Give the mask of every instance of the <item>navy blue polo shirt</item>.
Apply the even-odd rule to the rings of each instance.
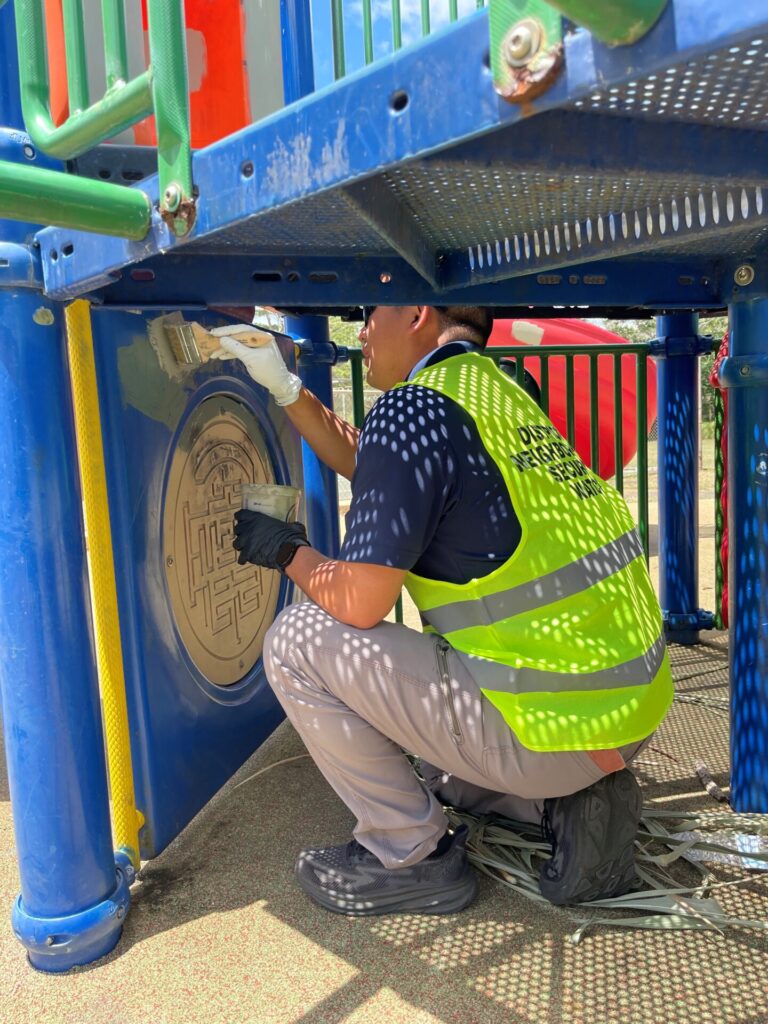
[[[340,558],[347,561],[371,563],[408,570],[431,579],[460,583],[489,574],[509,558],[520,541],[521,529],[501,473],[483,445],[472,418],[452,399],[417,384],[407,384],[382,394],[367,415],[360,433],[355,470],[351,483],[352,496]],[[476,347],[460,340],[435,349],[410,372],[409,380],[422,368]]]

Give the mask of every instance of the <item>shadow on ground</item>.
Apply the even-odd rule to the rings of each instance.
[[[0,967],[12,986],[12,1022],[70,1020],[74,1004],[83,1024],[195,1024],[329,1024],[377,1022],[412,1024],[559,1024],[690,1024],[764,1024],[768,1019],[768,944],[762,935],[735,929],[725,934],[694,932],[648,932],[596,926],[578,945],[570,941],[579,921],[590,913],[533,904],[484,877],[477,901],[469,911],[452,917],[404,916],[375,919],[346,919],[316,908],[293,884],[293,865],[298,849],[307,844],[347,841],[353,820],[308,758],[276,763],[303,754],[300,742],[290,727],[283,724],[165,852],[143,868],[122,939],[114,952],[96,965],[57,979],[30,972],[11,934],[0,939]],[[663,807],[716,808],[696,778],[692,763],[702,756],[721,785],[727,786],[727,718],[706,708],[677,703],[637,768],[646,797]],[[710,647],[673,648],[673,661],[682,692],[726,695],[726,662],[722,637]],[[764,917],[768,904],[766,883],[759,877],[740,887],[721,890],[720,900],[730,912],[745,917]],[[6,872],[2,896],[11,905]]]

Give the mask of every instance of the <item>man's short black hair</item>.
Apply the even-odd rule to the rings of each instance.
[[[493,324],[493,318],[489,310],[483,307],[464,305],[434,306],[443,321],[445,334],[449,334],[449,340],[457,339],[470,341],[483,348],[486,346]]]

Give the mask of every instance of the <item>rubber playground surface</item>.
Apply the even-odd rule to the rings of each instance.
[[[535,904],[482,876],[476,904],[461,915],[346,919],[316,908],[292,883],[294,857],[303,845],[348,840],[352,818],[305,755],[296,734],[284,723],[161,856],[144,866],[118,948],[98,963],[61,977],[32,971],[9,925],[10,910],[19,888],[7,781],[0,777],[0,1020],[6,1024],[404,1024],[763,1024],[768,1021],[768,935],[736,928],[723,931],[645,931],[595,926],[576,945],[571,939],[585,911]],[[636,768],[646,802],[670,809],[718,810],[694,773],[694,761],[704,759],[720,787],[728,786],[728,719],[724,712],[687,702],[677,703]],[[679,693],[727,697],[727,634],[710,634],[698,648],[671,647]],[[765,919],[768,908],[768,875],[754,873],[745,885],[718,890],[717,898],[731,915]],[[721,869],[721,878],[744,877]]]

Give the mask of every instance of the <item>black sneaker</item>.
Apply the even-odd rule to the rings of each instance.
[[[296,877],[301,888],[314,900],[330,911],[351,916],[369,916],[396,913],[416,913],[445,914],[458,912],[470,904],[476,895],[477,884],[475,875],[468,863],[465,847],[468,831],[463,825],[455,833],[446,852],[433,855],[413,865],[397,869],[388,869],[369,851],[355,840],[341,846],[301,851],[296,866]]]
[[[541,894],[548,900],[558,905],[588,901],[622,895],[634,889],[638,882],[635,866],[634,848],[642,807],[642,796],[634,775],[627,768],[606,776],[591,786],[568,796],[545,800],[543,829],[553,844],[553,857],[543,863],[539,878]]]

